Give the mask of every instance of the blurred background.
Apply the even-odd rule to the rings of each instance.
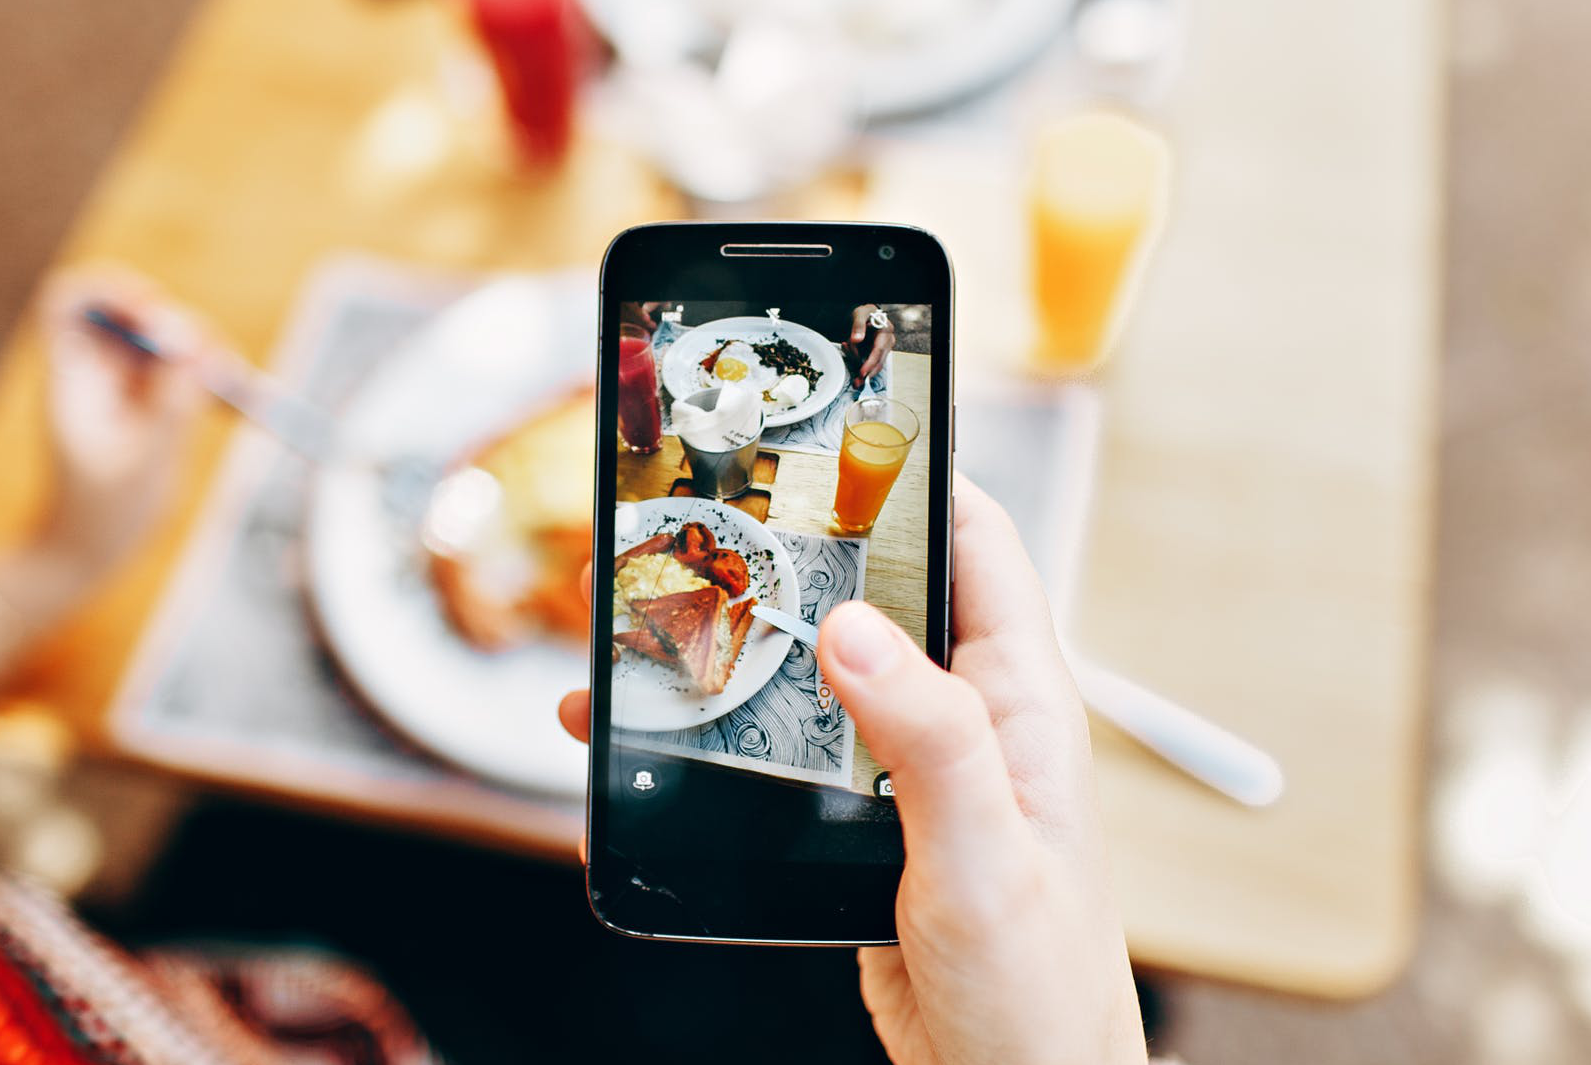
[[[640,947],[600,933],[587,915],[572,846],[580,831],[580,755],[551,722],[552,698],[582,672],[580,650],[535,633],[513,651],[521,683],[553,690],[541,711],[491,706],[489,671],[444,622],[413,536],[325,502],[327,478],[303,438],[323,410],[390,446],[455,460],[468,435],[390,436],[451,395],[539,395],[504,359],[590,372],[585,297],[604,245],[623,226],[666,217],[870,218],[913,222],[943,235],[956,265],[962,459],[1015,509],[1076,647],[1167,699],[1090,700],[1103,800],[1153,1051],[1194,1062],[1583,1062],[1591,1050],[1591,587],[1591,369],[1580,340],[1591,320],[1591,144],[1580,129],[1591,11],[1563,0],[1078,0],[761,1],[673,0],[13,0],[0,8],[0,325],[0,586],[13,594],[0,653],[0,857],[67,896],[92,925],[127,945],[304,946],[353,960],[384,982],[449,1061],[641,1055],[658,1059],[879,1061],[847,953]],[[72,438],[58,423],[97,379],[60,373],[72,329],[35,302],[56,272],[109,260],[150,279],[85,280],[60,299],[118,301],[151,331],[167,303],[193,309],[183,337],[210,356],[204,384],[253,414],[194,398],[188,434],[151,452],[164,472],[83,527],[128,526],[80,575],[48,580],[36,540],[85,483],[110,500],[105,461],[133,437]],[[1153,752],[1194,713],[1280,764],[1287,790],[1257,800],[1219,772],[1202,783]],[[369,619],[415,613],[407,674]],[[372,589],[347,576],[348,551],[386,565]],[[899,321],[896,350],[923,351],[920,322]],[[804,1044],[772,1037],[796,1019]]]

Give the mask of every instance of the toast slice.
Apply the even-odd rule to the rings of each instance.
[[[723,688],[718,669],[720,625],[726,611],[726,594],[716,585],[635,602],[633,606],[644,617],[645,626],[676,659],[678,667],[706,694],[719,694]]]
[[[589,630],[590,615],[582,596],[582,571],[591,558],[592,465],[590,444],[596,428],[595,390],[583,386],[557,396],[528,413],[516,426],[459,454],[452,469],[475,466],[493,476],[503,493],[500,511],[476,542],[444,548],[427,544],[428,569],[443,612],[456,631],[471,645],[483,651],[499,651],[533,642],[549,634],[571,640],[583,639]]]
[[[713,680],[717,693],[723,690],[732,674],[752,623],[751,609],[757,601],[755,597],[749,597],[742,601],[731,605],[722,613],[717,641]]]
[[[722,589],[714,586],[637,602],[633,604],[646,623],[640,629],[614,634],[614,643],[686,673],[705,695],[719,695],[728,684],[752,623],[751,607],[757,602],[754,597],[729,605]]]
[[[613,638],[616,644],[668,666],[679,667],[679,660],[668,648],[663,645],[649,628],[643,627],[634,630],[614,633]]]

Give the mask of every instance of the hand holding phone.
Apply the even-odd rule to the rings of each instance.
[[[890,767],[908,850],[897,906],[899,947],[864,947],[859,953],[863,999],[892,1061],[981,1060],[1108,1063],[1145,1061],[1145,1048],[1135,992],[1104,857],[1083,708],[1053,638],[1046,602],[1018,536],[998,504],[963,479],[956,486],[957,579],[952,609],[956,652],[949,673],[932,663],[903,632],[869,607],[849,605],[833,611],[821,630],[819,658],[870,747]],[[590,705],[583,691],[567,698],[559,711],[575,737],[585,739]]]
[[[870,748],[890,768],[908,853],[896,909],[900,946],[861,949],[862,995],[891,1061],[998,1060],[1009,1062],[1143,1063],[1146,1053],[1136,994],[1114,899],[1097,811],[1084,710],[1057,646],[1041,584],[1008,517],[989,496],[958,477],[955,494],[956,583],[952,605],[954,656],[948,673],[930,662],[885,618],[866,607],[848,606],[831,614],[822,631],[819,659]]]

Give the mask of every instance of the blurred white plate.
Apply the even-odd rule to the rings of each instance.
[[[766,427],[786,426],[802,421],[825,409],[846,385],[847,375],[843,357],[837,347],[815,331],[798,323],[781,321],[776,325],[768,317],[746,316],[714,320],[692,328],[672,344],[664,354],[662,366],[663,383],[674,399],[685,398],[700,390],[725,384],[702,370],[700,364],[723,340],[736,339],[751,343],[765,342],[776,336],[781,337],[806,354],[821,377],[807,398],[790,409],[766,414]],[[778,380],[774,379],[759,387],[771,387]]]
[[[312,600],[331,650],[356,688],[398,730],[452,763],[503,783],[566,797],[585,793],[586,749],[562,730],[555,711],[560,695],[589,681],[585,648],[554,641],[497,654],[480,653],[458,637],[444,617],[425,571],[416,529],[396,521],[382,504],[378,474],[367,468],[337,465],[318,474],[309,505],[307,549]],[[596,355],[595,277],[581,272],[506,279],[489,285],[452,305],[365,381],[341,413],[346,442],[359,454],[385,457],[410,456],[446,464],[511,424],[542,397],[591,379]]]
[[[995,86],[1040,54],[1064,30],[1075,0],[826,0],[582,0],[593,22],[629,62],[666,63],[719,52],[738,20],[794,24],[835,50],[838,59],[856,72],[857,109],[862,120],[875,122],[931,112]]]
[[[665,731],[699,726],[719,718],[750,698],[774,676],[787,656],[794,637],[754,620],[724,692],[703,697],[678,670],[625,651],[613,670],[613,720],[617,727],[639,731]],[[687,522],[701,522],[711,531],[719,546],[739,552],[745,559],[751,579],[747,594],[757,596],[758,602],[798,615],[801,600],[796,573],[788,552],[768,528],[740,510],[715,501],[686,497],[647,499],[619,507],[615,527],[616,555],[660,532],[675,533]],[[629,627],[627,617],[616,619],[615,628]]]

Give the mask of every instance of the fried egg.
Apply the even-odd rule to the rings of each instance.
[[[742,383],[760,393],[776,383],[779,375],[769,367],[763,365],[755,349],[744,340],[734,339],[727,342],[719,353],[710,371],[703,368],[698,371],[698,386],[702,388],[717,387],[727,382]]]
[[[717,361],[713,372],[716,377],[725,381],[743,381],[749,373],[749,366],[740,359],[732,357],[720,357]]]

